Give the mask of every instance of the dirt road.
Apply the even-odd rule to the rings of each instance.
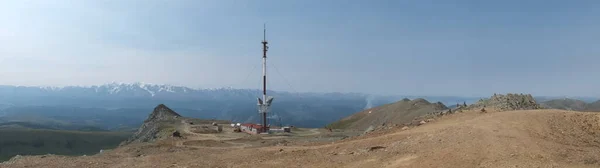
[[[182,119],[180,129],[185,136],[180,140],[176,140],[174,144],[178,147],[199,148],[201,149],[212,148],[226,149],[231,148],[239,148],[250,147],[250,145],[242,143],[231,142],[227,140],[232,140],[236,139],[240,137],[239,135],[233,135],[229,137],[224,136],[224,134],[231,135],[231,132],[225,132],[220,134],[219,133],[220,137],[215,134],[204,134],[196,133],[192,131],[192,126],[187,120],[183,120]],[[239,134],[238,132],[234,134]]]

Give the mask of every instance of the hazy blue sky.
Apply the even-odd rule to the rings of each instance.
[[[276,65],[282,76],[273,68],[269,70],[272,90],[329,92],[355,92],[387,94],[487,96],[495,92],[521,92],[543,95],[600,96],[600,4],[598,0],[582,1],[445,1],[409,0],[382,1],[290,0],[254,1],[146,0],[134,1],[116,0],[94,1],[89,0],[47,1],[3,0],[0,6],[0,84],[21,85],[91,85],[112,82],[141,82],[182,85],[193,87],[213,87],[258,88],[260,83],[260,69],[262,26],[266,21],[268,30],[270,65]],[[288,86],[283,78],[288,80],[292,87]]]

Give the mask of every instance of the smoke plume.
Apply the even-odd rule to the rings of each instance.
[[[373,104],[372,101],[374,100],[374,96],[370,95],[365,98],[366,103],[366,107],[365,105],[364,109],[368,109],[372,108]]]

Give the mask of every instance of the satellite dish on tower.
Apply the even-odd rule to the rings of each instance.
[[[258,105],[262,105],[263,103],[262,99],[258,98],[257,99]]]
[[[266,105],[269,106],[270,106],[273,100],[273,97],[272,96],[268,96],[268,97],[266,101]]]

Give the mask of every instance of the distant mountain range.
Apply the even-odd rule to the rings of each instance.
[[[75,125],[86,124],[103,129],[120,129],[137,128],[157,104],[165,104],[184,116],[198,118],[231,120],[235,122],[259,122],[259,116],[256,105],[256,98],[261,95],[260,89],[241,89],[227,88],[197,89],[180,86],[164,85],[141,83],[112,83],[96,86],[37,87],[29,86],[0,86],[0,120],[15,122],[44,120],[46,122]],[[479,97],[427,96],[381,96],[357,93],[297,93],[278,91],[268,91],[269,95],[275,97],[270,115],[271,123],[277,125],[281,124],[305,127],[321,127],[357,112],[370,108],[398,101],[404,98],[423,98],[432,102],[441,102],[447,105],[453,105],[459,103],[473,103],[480,99]]]
[[[600,112],[600,101],[588,102],[582,100],[566,98],[562,98],[564,99],[556,99],[542,102],[541,105],[546,108],[561,109],[565,110],[582,111]]]
[[[543,102],[553,100],[568,99],[579,100],[587,103],[591,103],[599,100],[600,98],[596,97],[591,97],[573,96],[537,96],[533,98],[535,98],[537,102]]]
[[[88,123],[104,129],[113,129],[125,125],[137,128],[157,104],[166,104],[183,115],[198,118],[233,120],[239,122],[257,122],[259,118],[256,105],[256,97],[260,96],[260,89],[238,89],[228,88],[206,89],[195,89],[186,87],[166,85],[157,85],[141,83],[112,83],[98,86],[37,87],[19,86],[0,86],[0,116],[3,120],[12,121],[42,120],[46,123],[50,121],[65,122],[76,124]],[[296,93],[272,91],[268,91],[268,94],[275,97],[271,118],[273,124],[279,124],[278,122],[300,126],[320,126],[362,109],[369,105],[378,105],[393,101],[383,97],[375,98],[365,94],[349,93]]]

